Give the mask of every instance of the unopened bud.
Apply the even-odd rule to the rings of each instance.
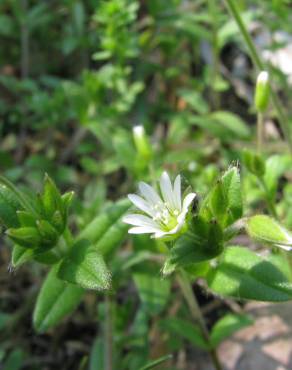
[[[139,126],[134,126],[133,131],[133,136],[135,144],[137,151],[145,160],[149,160],[151,157],[152,153],[150,144],[148,139],[146,135],[144,127],[141,125],[137,125]]]
[[[257,80],[255,94],[255,104],[256,108],[259,113],[263,113],[265,112],[267,108],[269,103],[270,89],[269,75],[267,71],[263,71],[259,73]]]

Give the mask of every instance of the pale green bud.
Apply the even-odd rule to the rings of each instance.
[[[134,141],[137,151],[144,159],[148,161],[151,158],[152,152],[150,144],[144,128],[142,125],[138,125],[133,127],[133,137]]]
[[[264,113],[267,109],[269,103],[270,89],[269,76],[268,72],[264,71],[263,71],[259,73],[257,80],[255,94],[255,106],[258,112],[260,113]]]

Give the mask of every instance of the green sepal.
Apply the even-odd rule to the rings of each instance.
[[[59,236],[56,230],[48,221],[44,220],[37,220],[36,224],[39,232],[41,236],[42,240],[42,244],[47,244],[51,245],[56,243],[58,239],[58,235]]]
[[[55,254],[54,251],[40,251],[39,249],[25,248],[18,245],[14,245],[12,253],[12,256],[11,263],[14,268],[18,267],[24,263],[29,261],[34,260],[43,264],[50,265],[52,265],[56,263],[60,260],[60,257]]]
[[[16,243],[23,247],[30,248],[34,248],[39,246],[41,242],[41,237],[36,227],[21,227],[21,228],[14,229],[16,228],[11,228],[6,231],[6,233],[9,237],[11,239]]]
[[[223,234],[220,225],[214,220],[210,222],[205,222],[201,217],[195,217],[193,220],[193,224],[190,230],[177,239],[172,248],[170,249],[169,256],[166,261],[163,268],[163,274],[167,275],[179,268],[208,261],[216,257],[222,253],[223,249]]]
[[[61,196],[63,207],[63,209],[67,211],[71,204],[74,197],[74,194],[76,194],[72,191],[66,193]]]
[[[208,222],[215,218],[220,225],[224,228],[232,224],[242,216],[243,208],[242,204],[241,185],[239,171],[237,167],[233,166],[225,172],[222,176],[216,183],[209,193],[205,198],[200,206],[199,215]]]
[[[67,220],[65,216],[65,219],[64,217],[59,210],[56,210],[52,216],[50,220],[50,222],[57,231],[61,234],[63,233],[66,226],[66,224]]]
[[[23,227],[35,227],[36,225],[36,219],[30,212],[26,211],[17,211],[17,216],[19,220],[20,225]]]
[[[62,212],[63,206],[61,195],[58,189],[52,179],[46,174],[45,176],[44,185],[44,189],[41,198],[42,205],[47,219],[50,219],[56,210],[58,210]]]

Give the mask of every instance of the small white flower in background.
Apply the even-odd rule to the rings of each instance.
[[[138,208],[143,211],[146,215],[140,214],[131,214],[127,215],[123,218],[123,222],[135,226],[128,230],[130,234],[141,234],[148,233],[153,234],[154,238],[159,238],[178,233],[184,225],[189,208],[196,195],[195,193],[189,193],[182,201],[181,192],[181,178],[179,174],[175,179],[173,187],[167,172],[163,172],[160,179],[160,185],[161,197],[153,187],[143,182],[138,183],[141,196],[134,194],[129,194],[128,196],[132,203]]]

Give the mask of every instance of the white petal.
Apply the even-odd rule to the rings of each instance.
[[[153,206],[154,206],[157,204],[161,204],[162,202],[161,198],[160,197],[154,189],[154,188],[147,184],[143,182],[140,182],[139,185],[139,189],[147,201]]]
[[[128,230],[128,233],[133,234],[140,234],[149,233],[153,233],[157,232],[157,230],[150,227],[145,227],[146,226],[142,227],[134,227]]]
[[[125,223],[130,224],[136,226],[146,226],[153,227],[159,229],[159,225],[155,223],[152,219],[146,216],[139,214],[127,214],[129,215],[125,215],[122,220]]]
[[[283,250],[290,251],[292,250],[292,246],[285,245],[281,244],[275,244],[276,246],[283,249]]]
[[[163,198],[165,202],[169,205],[171,209],[175,210],[176,208],[172,186],[169,176],[166,171],[164,171],[161,176],[160,181],[160,187]]]
[[[184,198],[183,203],[183,207],[182,207],[183,212],[188,210],[189,207],[192,202],[196,196],[196,193],[190,193]]]
[[[169,232],[159,231],[157,232],[155,232],[154,237],[155,238],[157,239],[162,237],[168,234],[169,234]]]
[[[133,204],[138,208],[145,212],[146,213],[151,216],[154,216],[155,212],[151,210],[151,206],[141,197],[135,194],[129,194],[128,197]]]
[[[174,185],[174,195],[176,207],[180,212],[182,207],[181,202],[181,179],[180,175],[178,175],[175,180]]]

